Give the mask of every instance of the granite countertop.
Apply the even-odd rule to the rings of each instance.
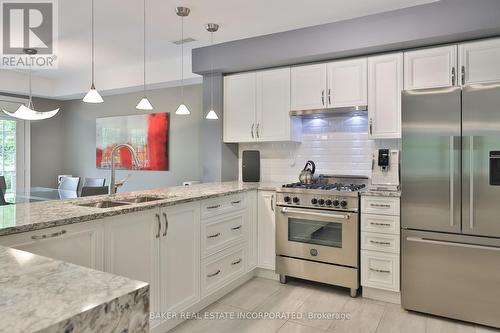
[[[159,200],[108,208],[83,207],[75,204],[91,203],[110,196],[106,196],[28,203],[23,203],[14,205],[0,206],[0,236],[87,221],[159,207],[163,207],[197,200],[234,194],[256,189],[275,190],[278,185],[274,183],[246,183],[235,181],[233,182],[211,183],[198,184],[187,187],[181,186],[117,194],[112,196],[111,200],[121,200],[138,196],[153,196],[163,198]]]
[[[401,197],[401,190],[394,191],[384,190],[369,189],[360,193],[363,196],[373,196],[392,197]]]
[[[27,252],[0,246],[0,332],[12,333],[19,332],[142,332],[149,332],[149,284],[142,282],[134,281],[130,279],[40,256]]]

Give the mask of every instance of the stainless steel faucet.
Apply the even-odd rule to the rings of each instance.
[[[127,144],[118,144],[112,149],[111,154],[111,171],[110,180],[109,191],[109,195],[115,194],[117,190],[117,185],[115,179],[115,154],[118,149],[123,148],[127,148],[130,152],[132,156],[134,164],[138,167],[139,167],[139,161],[137,157],[137,155],[134,149],[131,145]],[[120,186],[124,184],[121,182]]]

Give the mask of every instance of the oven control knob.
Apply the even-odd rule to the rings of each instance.
[[[332,200],[328,199],[325,201],[325,203],[327,206],[331,206],[332,204]]]
[[[311,200],[311,204],[316,205],[318,202],[319,201],[315,198],[314,198],[312,199]]]
[[[299,203],[299,201],[300,201],[298,197],[293,197],[292,201],[293,199],[293,203]]]
[[[318,202],[319,205],[324,205],[325,203],[324,199],[319,199]]]
[[[347,206],[347,201],[346,200],[342,200],[340,203],[340,204],[342,208],[346,208]]]
[[[310,250],[310,255],[313,256],[317,256],[318,254],[318,253],[317,249],[313,249],[315,248],[311,249]]]
[[[285,196],[284,199],[285,202],[288,203],[292,200],[291,199],[289,196]]]
[[[335,201],[334,199],[332,203],[334,207],[335,205],[336,207],[339,206],[340,202],[339,204],[339,200],[335,199]]]

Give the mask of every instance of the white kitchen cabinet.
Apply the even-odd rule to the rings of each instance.
[[[257,82],[257,92],[256,96],[257,102],[256,115],[255,136],[258,141],[296,141],[300,139],[299,134],[300,134],[301,120],[295,117],[289,117],[290,105],[290,68],[282,68],[278,69],[256,72]]]
[[[327,64],[323,63],[319,64],[291,67],[291,110],[299,110],[322,109],[327,107],[326,101],[327,85]]]
[[[368,106],[369,128],[369,136],[374,139],[397,138],[401,138],[401,93],[403,89],[403,53],[395,53],[371,57],[368,58]]]
[[[256,105],[256,76],[254,72],[250,73],[238,74],[224,77],[224,103],[223,130],[224,142],[248,142],[255,141]]]
[[[256,189],[252,191],[248,191],[246,195],[246,201],[247,205],[246,207],[247,227],[245,231],[245,240],[247,244],[247,271],[250,271],[257,267],[258,259],[257,229],[258,202],[258,194]]]
[[[290,108],[290,67],[277,69],[226,76],[224,80],[224,142],[295,141],[300,140],[300,130],[301,124],[300,119],[291,118],[289,114]]]
[[[496,38],[494,39],[489,39],[460,44],[459,45],[459,64],[461,72],[461,82],[463,85],[472,84],[494,82],[500,82],[500,38]]]
[[[404,52],[404,89],[408,90],[454,86],[459,84],[459,80],[460,74],[457,70],[457,45],[449,45],[451,46],[436,47]]]
[[[275,259],[276,255],[275,246],[276,228],[275,223],[276,195],[275,191],[258,191],[258,219],[257,223],[258,261],[258,267],[275,271]]]
[[[105,261],[104,266],[106,271],[114,274],[149,283],[150,287],[149,291],[150,299],[150,311],[154,313],[160,312],[160,281],[159,268],[160,258],[159,254],[160,244],[159,240],[161,236],[160,231],[162,222],[159,209],[152,209],[150,210],[128,214],[124,214],[108,218],[104,220],[105,236]],[[155,320],[150,323],[151,327],[157,326],[160,322]]]
[[[335,108],[355,106],[367,106],[367,58],[358,58],[356,59],[352,59],[332,62],[327,64],[328,76],[328,88],[326,94],[326,103],[329,108]]]
[[[161,210],[162,219],[166,226],[161,233],[160,244],[160,281],[162,293],[161,294],[161,311],[168,312],[177,312],[182,311],[200,301],[200,202],[171,206]]]
[[[50,228],[29,232],[10,235],[0,237],[0,244],[4,246],[10,247],[59,260],[86,267],[99,270],[103,270],[103,225],[101,221],[93,221]]]

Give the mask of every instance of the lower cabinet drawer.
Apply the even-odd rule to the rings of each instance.
[[[361,282],[362,286],[370,287],[392,291],[399,292],[400,286],[400,260],[398,254],[387,253],[363,250],[361,252]]]
[[[201,241],[202,257],[204,258],[228,247],[244,242],[245,222],[245,211],[236,214],[220,216],[203,222],[201,226]]]
[[[230,213],[240,210],[242,210],[246,208],[245,194],[236,194],[227,196],[213,198],[202,201],[201,206],[201,218],[204,219],[210,218],[218,215]]]
[[[361,249],[366,250],[372,250],[377,251],[394,253],[398,254],[400,251],[400,235],[385,234],[366,232],[361,232]]]
[[[216,254],[203,260],[202,259],[201,272],[201,288],[202,298],[216,291],[245,273],[246,261],[244,246],[236,246]]]
[[[398,216],[383,215],[367,214],[361,213],[361,231],[381,233],[397,234],[398,236],[400,233],[400,217]]]
[[[400,197],[385,197],[365,196],[361,196],[361,212],[365,213],[376,214],[387,215],[400,216]]]

